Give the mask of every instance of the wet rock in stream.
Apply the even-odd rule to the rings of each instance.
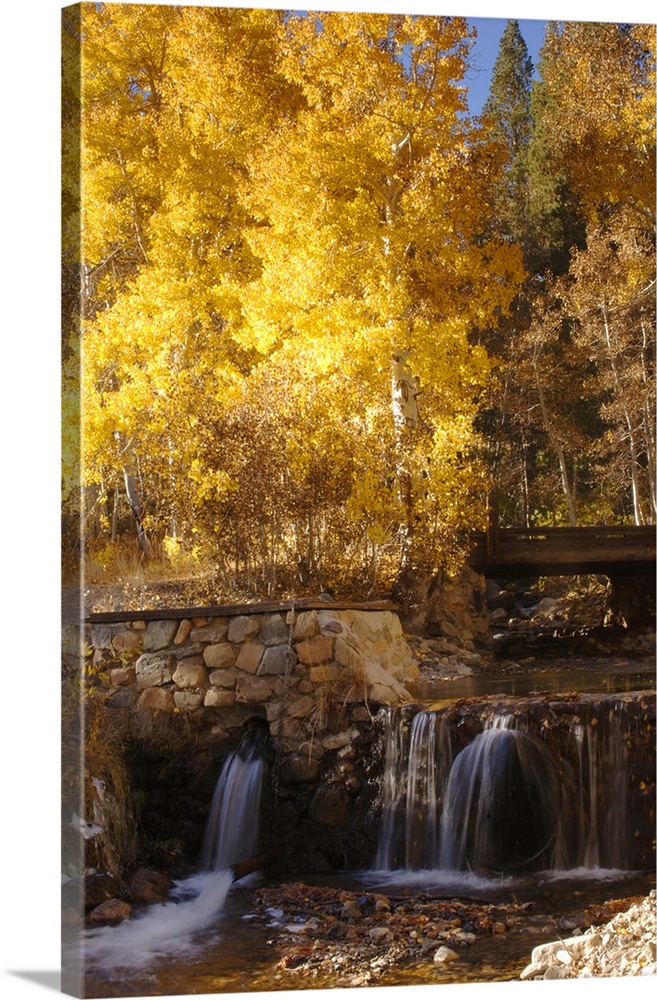
[[[467,954],[470,947],[498,935],[516,939],[515,954],[523,954],[523,940],[532,960],[522,969],[522,961],[513,960],[502,979],[540,979],[655,974],[655,891],[647,897],[616,900],[555,920],[534,912],[533,902],[487,903],[456,899],[435,899],[424,895],[392,896],[373,892],[365,894],[333,888],[295,883],[282,886],[258,889],[255,894],[256,905],[272,934],[269,944],[278,951],[277,970],[312,980],[331,981],[333,986],[354,987],[379,984],[393,970],[423,967],[423,980],[448,978],[454,982],[467,980]],[[536,940],[548,941],[531,949]]]
[[[276,934],[272,941],[281,954],[276,968],[311,978],[331,976],[335,985],[361,986],[380,979],[388,970],[418,963],[431,967],[458,961],[463,951],[483,936],[500,935],[515,927],[531,907],[531,903],[492,904],[465,902],[458,899],[438,900],[423,896],[393,897],[380,893],[359,894],[351,891],[296,883],[278,887],[257,890],[255,896],[259,909],[269,917],[268,925]]]

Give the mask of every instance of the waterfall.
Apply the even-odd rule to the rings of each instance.
[[[627,821],[628,807],[628,760],[626,727],[620,705],[614,704],[610,711],[608,723],[602,731],[597,719],[591,721],[597,724],[573,723],[571,730],[576,746],[578,783],[577,806],[577,863],[585,868],[624,868],[628,837]]]
[[[583,721],[573,712],[572,721],[553,734],[548,720],[532,717],[490,714],[481,731],[454,756],[452,749],[458,727],[447,712],[418,711],[410,727],[388,712],[383,783],[382,822],[375,863],[377,870],[420,870],[504,872],[569,869],[627,868],[628,845],[628,774],[627,725],[622,701],[611,701],[607,715],[605,709]]]
[[[202,872],[177,882],[167,901],[149,907],[118,925],[95,928],[85,932],[82,947],[85,961],[92,967],[117,976],[128,966],[131,970],[146,968],[158,958],[181,959],[195,956],[204,945],[199,935],[214,928],[220,916],[234,877],[232,866],[257,855],[259,843],[261,797],[265,772],[268,730],[261,720],[255,719],[249,724],[237,750],[230,754],[223,765],[214,793],[209,819],[206,826],[201,859]]]
[[[261,802],[266,762],[264,750],[266,737],[263,728],[258,727],[246,732],[237,750],[230,754],[223,765],[214,793],[209,818],[206,826],[201,856],[201,866],[204,871],[219,871],[256,856],[259,848]]]
[[[411,727],[408,754],[406,758],[402,727],[396,724],[391,712],[386,718],[386,755],[384,773],[382,829],[377,850],[376,867],[384,870],[396,867],[403,857],[406,869],[416,869],[433,865],[437,858],[436,852],[442,793],[451,762],[451,753],[449,727],[436,714],[420,712],[414,718]]]
[[[525,870],[537,867],[548,867],[559,819],[560,789],[550,756],[536,739],[513,725],[513,717],[504,717],[481,733],[456,756],[447,784],[440,834],[439,867],[450,870]]]

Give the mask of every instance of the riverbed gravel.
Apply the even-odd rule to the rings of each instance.
[[[495,940],[509,952],[507,967],[490,977],[506,980],[552,979],[651,975],[655,973],[655,895],[610,901],[556,921],[536,911],[532,902],[483,903],[457,899],[437,899],[422,895],[396,896],[295,883],[255,891],[259,918],[266,920],[271,936],[269,943],[276,955],[279,979],[294,978],[346,987],[380,985],[399,980],[404,974],[427,981],[458,982],[481,978],[470,955],[489,950]]]

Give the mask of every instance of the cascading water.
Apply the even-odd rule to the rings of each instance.
[[[408,734],[389,714],[384,775],[382,826],[375,863],[377,870],[424,870],[518,873],[542,870],[627,868],[628,835],[627,826],[628,779],[627,735],[622,702],[612,704],[608,716],[592,717],[585,723],[576,715],[561,741],[551,739],[549,722],[533,720],[534,733],[524,717],[490,714],[484,728],[453,757],[451,723],[438,712],[418,711]]]
[[[194,956],[202,946],[202,933],[211,933],[221,912],[234,877],[232,866],[257,854],[259,843],[261,798],[266,764],[267,728],[255,719],[245,733],[237,750],[226,759],[218,780],[206,829],[201,860],[202,872],[177,882],[168,901],[151,906],[117,926],[103,927],[86,932],[80,948],[86,963],[105,974],[128,967],[132,970],[148,967],[155,959]]]
[[[266,731],[260,726],[249,729],[244,736],[237,750],[230,754],[224,764],[217,783],[205,832],[201,856],[201,868],[206,871],[219,871],[256,856],[259,848],[261,803],[266,762],[265,753]]]
[[[447,782],[440,834],[439,868],[451,870],[509,870],[551,866],[551,852],[556,836],[559,817],[560,788],[551,759],[541,744],[527,733],[515,727],[512,715],[497,719],[456,757]]]
[[[577,825],[578,832],[577,853],[578,863],[585,868],[607,867],[624,868],[628,838],[627,820],[628,806],[628,764],[627,741],[624,721],[617,705],[612,710],[606,733],[601,736],[598,726],[573,723],[571,732],[577,747],[578,800]]]
[[[431,713],[420,712],[414,717],[411,727],[407,766],[402,766],[405,759],[401,727],[395,725],[391,712],[387,717],[386,757],[384,775],[384,802],[381,834],[377,850],[376,868],[389,870],[399,865],[402,860],[407,869],[431,867],[437,862],[438,829],[440,820],[442,793],[452,760],[449,729],[442,719]]]

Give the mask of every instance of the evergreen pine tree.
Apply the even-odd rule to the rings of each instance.
[[[564,166],[555,158],[554,144],[546,124],[555,114],[555,96],[541,79],[533,84],[531,96],[531,109],[533,132],[528,152],[527,163],[530,197],[528,208],[532,234],[531,269],[542,274],[549,271],[556,275],[564,274],[568,269],[572,248],[582,249],[585,245],[585,223],[579,207],[579,201],[569,185]],[[556,25],[550,24],[547,29],[545,43],[540,54],[538,68],[541,75],[545,66],[559,57],[554,44]]]
[[[493,70],[489,95],[483,107],[482,116],[488,123],[491,140],[502,146],[507,156],[507,168],[496,192],[498,223],[501,233],[520,245],[525,255],[528,248],[528,215],[529,203],[528,152],[532,135],[531,92],[532,88],[533,64],[516,20],[510,19],[501,38],[499,51]]]

